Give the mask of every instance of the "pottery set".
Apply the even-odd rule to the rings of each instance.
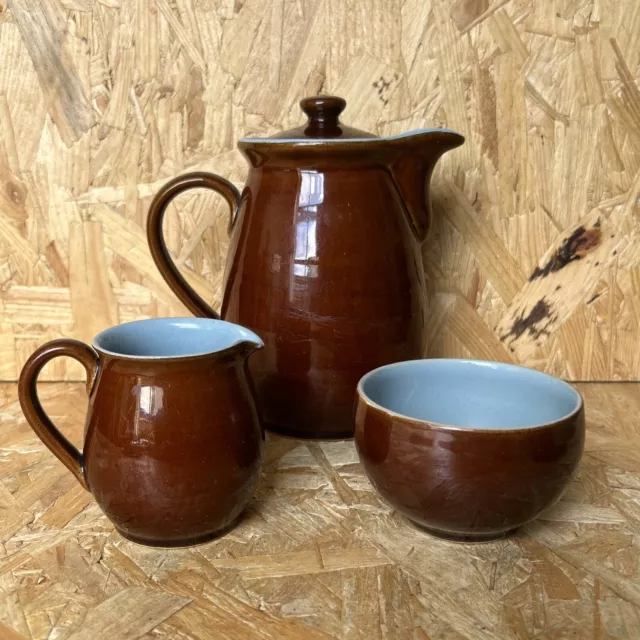
[[[440,156],[465,142],[460,134],[440,128],[382,138],[343,125],[339,118],[346,101],[331,96],[302,99],[301,106],[309,119],[304,126],[267,138],[243,138],[237,143],[250,168],[242,193],[221,176],[202,172],[184,174],[164,185],[151,202],[147,225],[148,243],[156,265],[173,291],[197,318],[165,318],[124,323],[98,334],[90,346],[74,340],[55,340],[40,347],[25,364],[20,377],[20,399],[25,416],[39,437],[89,491],[123,536],[144,544],[168,546],[192,544],[216,537],[233,526],[256,489],[262,468],[264,428],[284,435],[306,438],[352,438],[372,484],[391,505],[430,532],[458,538],[480,539],[500,536],[531,520],[560,498],[579,462],[584,442],[584,412],[581,396],[569,384],[527,368],[478,361],[423,360],[426,305],[421,251],[430,223],[429,179]],[[229,245],[220,315],[189,286],[172,261],[162,235],[162,221],[169,202],[185,190],[204,187],[220,193],[230,206]],[[76,450],[44,413],[36,393],[37,374],[50,359],[63,355],[78,359],[86,370],[89,401],[83,452]]]

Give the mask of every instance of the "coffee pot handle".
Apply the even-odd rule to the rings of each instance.
[[[86,371],[87,377],[86,387],[88,395],[92,391],[99,369],[98,355],[92,348],[82,342],[71,339],[58,339],[46,343],[38,348],[29,358],[22,369],[18,384],[19,401],[23,412],[29,424],[39,438],[56,457],[69,469],[84,488],[89,490],[84,474],[84,461],[82,453],[61,433],[44,411],[37,394],[37,378],[43,367],[52,359],[59,356],[68,356],[80,362]]]
[[[233,229],[241,197],[237,188],[230,182],[218,175],[206,172],[194,172],[181,175],[168,182],[158,191],[150,205],[147,221],[147,239],[153,259],[162,276],[171,289],[185,306],[195,315],[201,317],[217,318],[220,316],[196,292],[179,272],[167,249],[162,230],[162,226],[164,215],[169,204],[178,194],[193,188],[204,188],[211,189],[224,197],[230,208],[230,215],[228,227],[228,234]]]

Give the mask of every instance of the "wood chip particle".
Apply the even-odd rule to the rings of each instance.
[[[89,611],[84,622],[78,630],[70,636],[68,640],[113,640],[120,638],[130,640],[135,640],[153,629],[168,618],[191,602],[189,598],[173,595],[158,589],[139,587],[130,587],[121,591]]]

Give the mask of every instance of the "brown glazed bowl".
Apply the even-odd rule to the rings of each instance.
[[[519,366],[475,360],[449,359],[426,359],[395,363],[373,370],[359,381],[357,397],[355,443],[366,472],[373,485],[393,507],[420,526],[438,536],[462,540],[482,540],[501,537],[530,521],[559,500],[577,468],[583,451],[585,432],[583,397],[568,383],[538,371]]]

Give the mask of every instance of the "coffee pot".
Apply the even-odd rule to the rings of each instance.
[[[195,316],[224,319],[251,329],[263,340],[265,347],[251,356],[249,365],[266,429],[297,437],[340,438],[353,436],[353,411],[358,379],[374,368],[400,361],[423,357],[426,304],[421,246],[429,230],[430,217],[429,183],[439,157],[464,143],[462,135],[446,129],[423,129],[383,138],[342,124],[339,116],[347,104],[341,97],[319,96],[302,99],[300,105],[309,120],[303,126],[265,138],[241,138],[237,146],[249,164],[248,178],[241,193],[226,179],[208,172],[188,172],[166,183],[154,197],[148,214],[147,235],[153,259],[173,292]],[[172,198],[191,188],[211,188],[227,200],[231,212],[229,226],[230,241],[224,277],[224,290],[220,316],[189,286],[171,259],[162,234],[162,219]]]

